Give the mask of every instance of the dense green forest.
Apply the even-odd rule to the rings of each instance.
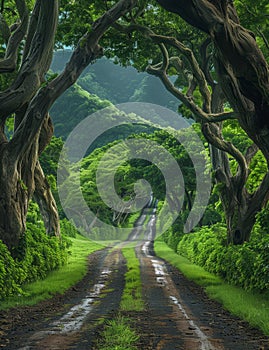
[[[192,1],[154,1],[111,1],[107,10],[107,3],[94,1],[81,20],[76,20],[85,3],[63,1],[58,9],[58,1],[53,1],[53,5],[31,1],[7,2],[14,11],[8,11],[8,5],[2,6],[1,48],[0,139],[0,299],[22,292],[21,286],[31,281],[44,278],[48,273],[66,263],[71,242],[67,237],[89,230],[100,237],[99,226],[83,223],[83,212],[79,213],[82,225],[77,228],[67,218],[59,198],[57,186],[57,172],[58,162],[65,140],[78,123],[95,112],[125,102],[146,102],[166,107],[189,121],[190,126],[201,138],[212,167],[203,170],[212,178],[212,190],[207,208],[197,226],[189,233],[184,232],[184,225],[197,196],[195,167],[187,151],[175,136],[181,131],[146,123],[138,116],[127,115],[128,123],[105,133],[87,150],[80,169],[81,186],[84,198],[97,216],[113,228],[127,226],[133,219],[133,215],[124,215],[108,207],[99,196],[96,181],[96,175],[99,161],[111,147],[122,144],[120,157],[128,159],[129,151],[125,143],[127,139],[154,141],[169,152],[180,167],[184,181],[184,197],[178,217],[161,237],[176,252],[224,279],[247,290],[267,292],[269,288],[269,209],[268,205],[269,193],[269,127],[268,14],[268,5],[265,0],[253,5],[249,0],[226,2],[223,9],[219,3],[198,1],[201,11],[194,11]],[[142,178],[150,183],[157,206],[157,216],[165,205],[166,184],[161,171],[151,162],[141,159],[132,159],[121,164],[114,179],[117,194],[127,202],[135,196],[133,183]],[[67,175],[67,189],[79,165],[75,163]],[[103,171],[108,170],[115,159],[110,160]],[[176,203],[179,199],[171,195],[170,200]],[[145,147],[144,151],[151,155],[152,149]],[[193,142],[189,135],[189,145]]]

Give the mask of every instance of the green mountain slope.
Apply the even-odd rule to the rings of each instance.
[[[69,88],[56,102],[53,106],[50,111],[54,123],[55,129],[55,136],[64,138],[65,139],[68,135],[76,126],[79,122],[91,114],[99,110],[112,105],[108,100],[102,100],[97,96],[91,94],[83,89],[77,84]]]
[[[130,67],[125,68],[114,64],[111,60],[101,59],[94,64],[89,66],[75,85],[71,87],[56,101],[50,111],[55,127],[55,136],[65,139],[78,123],[95,112],[113,104],[117,104],[127,102],[147,102],[167,107],[176,111],[178,106],[178,101],[166,91],[157,78],[148,75],[144,73],[138,73],[134,68]],[[116,136],[116,131],[106,133],[102,140],[97,142],[96,146],[101,147],[107,142],[111,142],[117,139],[130,135],[130,133],[136,133],[147,132],[147,128],[141,125],[132,129],[125,126],[119,127],[117,131],[120,135]],[[60,72],[71,55],[71,51],[60,51],[55,53],[51,69],[55,72]],[[158,124],[158,119],[154,121]]]

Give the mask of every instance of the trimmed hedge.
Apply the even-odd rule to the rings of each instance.
[[[192,262],[204,268],[208,271],[217,275],[233,285],[237,285],[247,290],[265,291],[269,289],[269,234],[261,234],[261,230],[257,229],[252,233],[251,241],[237,246],[232,245],[226,246],[226,228],[218,224],[210,227],[203,227],[197,232],[184,235],[177,247],[177,253],[186,257]]]

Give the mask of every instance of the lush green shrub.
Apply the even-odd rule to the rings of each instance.
[[[184,235],[177,247],[177,252],[186,257],[194,263],[203,267],[208,271],[216,274],[232,284],[240,286],[247,290],[253,290],[264,291],[269,289],[269,235],[264,235],[258,224],[255,228],[250,242],[247,242],[242,245],[235,246],[231,245],[227,246],[225,242],[225,228],[218,224],[210,227],[203,227],[198,231],[194,233]]]
[[[175,251],[177,250],[177,247],[181,237],[180,235],[176,233],[172,227],[171,227],[162,235],[163,239],[169,247]]]
[[[75,238],[78,232],[76,228],[73,223],[64,218],[64,219],[60,221],[61,232],[63,236],[71,237]]]
[[[63,236],[61,239],[55,237],[51,237],[46,234],[43,226],[39,227],[35,224],[28,222],[26,232],[18,247],[12,251],[12,255],[5,245],[0,240],[0,300],[14,294],[18,294],[22,293],[21,286],[25,283],[44,278],[49,272],[61,266],[66,262],[68,255],[68,248],[71,244],[69,240]]]
[[[6,296],[16,293],[21,293],[21,290],[18,284],[18,279],[22,272],[21,270],[17,268],[16,264],[5,244],[3,244],[1,240],[0,243],[0,299],[1,299]]]

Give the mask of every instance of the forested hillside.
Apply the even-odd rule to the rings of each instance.
[[[177,111],[180,102],[168,92],[156,77],[152,77],[145,73],[137,72],[136,68],[126,67],[122,67],[107,59],[101,59],[86,69],[76,84],[63,94],[56,102],[50,111],[55,127],[55,136],[65,138],[81,120],[98,110],[106,107],[111,104],[118,104],[128,102],[145,102],[152,103],[167,107],[173,110]],[[53,74],[61,71],[72,53],[68,51],[56,51],[53,60],[51,67]]]

